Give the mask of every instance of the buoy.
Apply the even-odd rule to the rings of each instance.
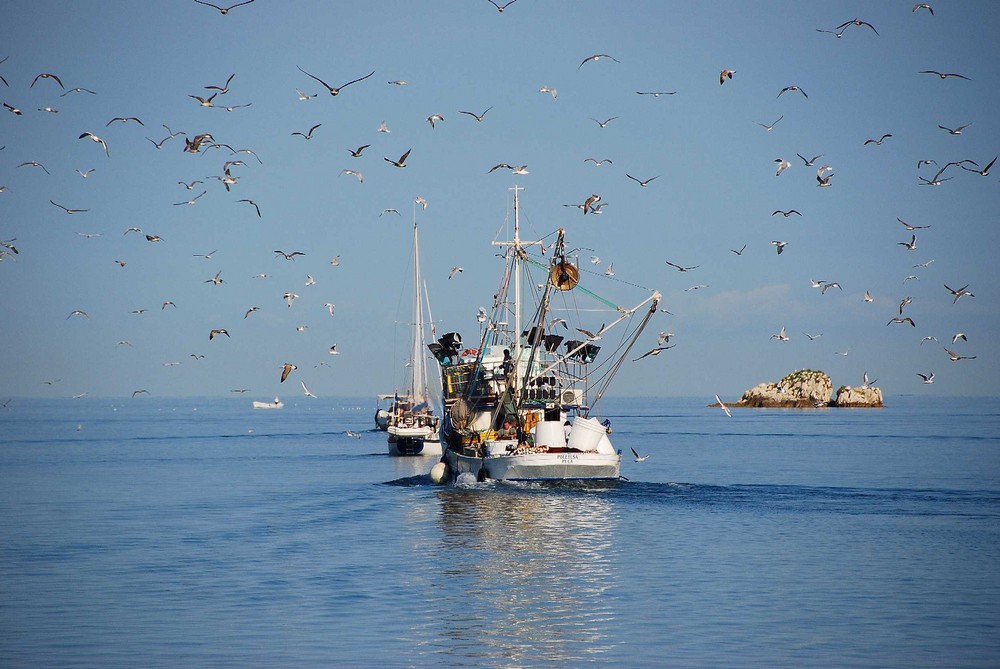
[[[449,469],[447,463],[443,461],[440,461],[431,468],[430,475],[431,481],[436,484],[441,484],[446,482],[449,477]]]

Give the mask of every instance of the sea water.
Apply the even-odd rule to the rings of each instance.
[[[0,410],[0,667],[906,667],[1000,667],[1000,399],[889,397],[886,409],[734,410],[731,420],[706,398],[604,399],[599,414],[612,421],[612,442],[624,453],[621,483],[545,485],[482,483],[434,486],[427,477],[433,458],[389,458],[384,433],[371,431],[375,399],[310,399],[286,403],[284,410],[255,411],[241,398],[167,400],[144,396],[129,400],[13,400]],[[651,457],[635,463],[629,448]]]

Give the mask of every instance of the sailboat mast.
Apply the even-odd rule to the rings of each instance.
[[[414,211],[414,300],[413,304],[414,310],[414,323],[412,347],[411,351],[412,379],[411,395],[415,403],[426,401],[422,342],[423,334],[423,319],[422,315],[421,282],[418,230]]]
[[[521,352],[520,337],[522,330],[521,317],[521,268],[520,257],[521,253],[519,231],[519,202],[518,193],[520,189],[516,184],[513,188],[514,194],[514,221],[513,250],[514,256],[512,263],[514,278],[514,348],[512,355],[515,365],[519,365]],[[514,374],[515,379],[520,375]]]

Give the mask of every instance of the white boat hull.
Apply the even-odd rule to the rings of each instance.
[[[253,401],[252,405],[254,409],[280,409],[284,406],[282,402],[269,402]]]
[[[388,451],[391,456],[431,456],[440,457],[442,453],[442,447],[438,434],[434,432],[429,432],[425,429],[417,428],[398,428],[391,425],[388,430]]]
[[[579,452],[564,451],[545,453],[534,453],[514,455],[491,455],[484,458],[464,455],[450,449],[443,454],[454,478],[463,473],[469,473],[481,480],[488,479],[516,481],[591,480],[619,480],[621,456],[617,453]]]

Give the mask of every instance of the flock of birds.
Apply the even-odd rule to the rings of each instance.
[[[212,134],[177,131],[162,123],[165,137],[145,137],[156,151],[183,137],[183,153],[203,155],[211,153],[225,156],[220,174],[176,182],[193,196],[170,204],[177,207],[193,207],[210,192],[206,180],[215,180],[228,193],[240,187],[241,172],[263,162],[253,148],[234,146],[217,140]],[[988,177],[997,157],[983,164],[971,159],[951,160],[940,165],[933,159],[919,160],[916,169],[937,168],[917,175],[921,185],[937,187],[965,172]],[[372,85],[375,69],[335,86],[328,83],[329,78],[297,66],[303,82],[295,89],[299,100],[306,103],[317,95],[305,92],[306,84],[322,86],[331,97]],[[220,109],[230,112],[252,106],[251,102],[224,104],[234,87],[235,72],[222,83],[203,85],[204,92],[187,94],[199,107]],[[51,86],[63,99],[73,95],[98,95],[95,91],[82,87],[67,88],[57,72],[35,73],[28,88]],[[806,167],[816,168],[816,188],[834,188],[834,168],[829,164],[819,164],[822,154],[810,157],[796,154]],[[600,215],[607,204],[599,193],[590,193],[579,202],[562,205],[580,210],[584,216]],[[815,29],[841,38],[851,29],[867,30],[876,38],[880,35],[874,24],[854,18],[831,29]],[[92,142],[106,159],[112,159],[113,147],[105,138],[87,129],[78,135],[78,140]],[[903,312],[913,300],[907,295],[887,324],[917,327],[913,317]],[[677,345],[668,343],[673,333],[660,332],[657,345],[632,361],[637,361],[657,356]],[[899,219],[910,236],[897,244],[909,253],[917,250],[918,231],[932,226],[913,226]],[[288,136],[307,143],[324,132],[322,123],[289,132]],[[142,128],[150,127],[138,116],[111,116],[104,127],[136,125]],[[16,238],[0,240],[0,262],[20,256]],[[603,61],[621,64],[609,53],[595,53],[580,60],[576,71]],[[660,175],[637,176],[627,172],[623,175],[640,188],[653,188]],[[192,1],[226,14],[256,1],[248,0],[225,6],[199,0]],[[954,303],[975,297],[967,285],[955,288],[944,285]],[[408,148],[399,156],[382,156],[384,162],[398,169],[405,169],[412,149]],[[152,245],[165,241],[160,235],[129,226],[123,234],[134,233]],[[528,165],[497,163],[488,172],[504,169],[518,176],[529,175]],[[300,368],[293,362],[284,362],[276,372],[278,383],[284,383]],[[965,74],[927,69],[918,73],[943,79],[970,80]],[[69,215],[85,215],[91,210],[52,200],[48,203]],[[307,254],[303,251],[274,249],[274,258],[290,263]],[[724,68],[719,72],[719,85],[738,85],[737,70]],[[843,290],[838,281],[814,279],[811,284],[823,294],[832,289]],[[808,100],[809,96],[799,85],[791,84],[778,89],[776,96],[799,95]],[[208,341],[232,337],[228,328],[214,326],[206,328]],[[775,177],[783,178],[795,159],[776,157]],[[245,196],[235,201],[249,208],[257,218],[264,218],[258,201]],[[481,111],[457,110],[478,123],[484,123],[493,105]],[[864,140],[864,146],[880,147],[894,138],[891,132]],[[667,265],[679,273],[695,272],[699,266],[666,260]],[[48,167],[32,159],[17,163],[16,168],[38,169],[50,175]],[[371,142],[347,147],[350,158],[361,159]],[[221,269],[202,281],[218,287],[227,282]],[[261,310],[261,305],[242,305],[239,309],[245,321]],[[802,213],[794,208],[774,210],[770,216],[801,217]],[[965,355],[943,347],[951,361],[973,360],[976,355]],[[359,169],[345,168],[339,173],[364,183],[364,175]],[[776,238],[770,242],[778,256],[784,253],[790,242]],[[753,122],[770,133],[786,118],[782,114],[771,123]],[[944,132],[957,137],[972,123],[952,127],[939,125]],[[425,118],[432,130],[445,121],[444,115],[436,113]],[[791,340],[784,326],[769,338],[782,343]],[[640,96],[674,96],[676,91],[635,91]],[[590,119],[602,129],[607,128],[618,116]],[[587,157],[584,161],[598,167],[614,162],[607,158]],[[300,295],[288,290],[282,296],[290,310]],[[91,319],[88,311],[75,308],[66,318]],[[26,112],[5,100],[2,107],[16,117]],[[558,100],[558,89],[543,85],[537,91]],[[509,9],[517,0],[501,4],[487,0],[499,13]],[[923,383],[934,383],[934,372],[916,372]],[[951,347],[969,341],[963,332],[951,337]],[[913,12],[935,13],[929,4],[914,5]],[[449,280],[463,272],[463,268],[454,264],[447,275]],[[332,318],[335,314],[335,304],[331,300],[322,304]],[[299,380],[304,396],[316,397],[303,380]],[[16,91],[1,74],[0,80],[13,98]],[[36,113],[59,113],[54,106],[43,106]],[[77,171],[82,179],[89,179],[95,168]],[[316,285],[315,276],[308,274],[305,283],[306,289]],[[193,256],[211,261],[217,250]],[[399,210],[387,207],[379,215],[399,215]],[[339,354],[335,342],[325,351],[331,355]],[[169,300],[162,303],[161,310],[178,306]],[[407,86],[405,80],[391,80],[388,85]],[[864,303],[875,302],[870,292],[865,290]],[[741,257],[747,244],[730,252]],[[136,389],[132,396],[150,394],[147,389]],[[709,287],[698,283],[685,290],[691,291]],[[390,132],[384,119],[377,132]],[[76,233],[89,239],[103,233]],[[608,264],[605,275],[614,276],[613,264]],[[929,335],[920,340],[920,345],[938,338]],[[416,203],[426,209],[427,201],[418,196]],[[331,267],[339,266],[339,255],[330,260]],[[732,415],[716,394],[717,405]],[[191,353],[194,361],[206,357],[202,353]],[[811,341],[823,335],[802,333]],[[116,258],[115,262],[124,269],[127,262]],[[247,388],[235,388],[231,392],[246,393]],[[935,261],[931,260],[913,267],[925,267]],[[138,309],[130,312],[139,315],[148,309]],[[132,346],[126,339],[117,344]],[[253,278],[268,278],[266,272]],[[297,326],[299,333],[309,326]],[[590,262],[601,263],[596,255]],[[0,194],[8,188],[0,184]],[[646,457],[635,453],[637,461]],[[180,364],[172,360],[163,365]]]

